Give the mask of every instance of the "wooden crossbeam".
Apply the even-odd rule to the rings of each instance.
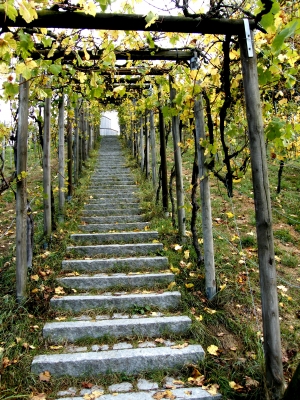
[[[27,24],[22,17],[18,16],[15,21],[10,20],[5,14],[4,10],[0,10],[0,27],[29,27],[73,29],[88,29],[111,30],[144,31],[173,32],[207,34],[226,34],[237,35],[244,32],[244,24],[242,19],[234,20],[235,19],[213,18],[190,18],[178,16],[159,16],[155,23],[146,28],[145,16],[136,14],[99,13],[93,16],[80,12],[56,11],[49,10],[37,11],[38,18]],[[255,26],[254,21],[250,20],[250,28],[254,30]]]

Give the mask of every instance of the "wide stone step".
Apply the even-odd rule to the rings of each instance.
[[[139,215],[143,213],[143,210],[135,208],[123,209],[122,208],[114,209],[108,208],[110,209],[102,210],[100,206],[99,209],[94,209],[96,208],[85,210],[85,208],[82,212],[82,216],[92,216],[99,217],[110,216],[131,215]]]
[[[179,388],[168,390],[174,398],[172,399],[183,400],[221,400],[221,394],[211,395],[205,390],[201,388],[197,387],[185,387],[183,388]],[[158,398],[163,399],[163,398],[167,399],[172,397],[165,397],[166,392],[165,388],[160,390],[142,391],[136,392],[118,393],[117,400],[154,400],[154,394]],[[105,394],[101,396],[101,400],[116,400],[116,394]],[[67,397],[56,399],[59,400],[86,400],[86,397],[77,396],[75,397]]]
[[[45,371],[49,371],[52,376],[65,376],[82,377],[90,375],[94,376],[98,374],[114,373],[138,374],[144,371],[167,369],[175,368],[177,367],[182,368],[184,364],[197,363],[204,358],[204,353],[203,348],[198,345],[191,345],[181,349],[177,349],[168,347],[148,348],[142,348],[96,352],[66,354],[44,355],[38,356],[33,359],[31,370],[33,374],[39,374]]]
[[[43,337],[52,342],[58,343],[66,341],[71,342],[88,337],[95,339],[108,335],[113,337],[122,338],[134,336],[153,337],[158,337],[165,333],[182,335],[189,331],[191,324],[190,318],[185,316],[173,316],[167,317],[159,317],[116,319],[93,321],[79,321],[57,322],[46,323],[43,329]]]
[[[117,202],[125,197],[128,200],[132,201],[133,199],[137,198],[137,194],[135,193],[130,193],[123,195],[125,194],[120,192],[118,193],[104,193],[96,194],[98,193],[90,194],[91,197],[89,198],[102,199],[110,199],[114,200],[114,203],[117,204],[119,203]]]
[[[141,257],[119,258],[100,259],[86,260],[64,260],[62,263],[62,269],[70,271],[71,270],[89,272],[109,272],[113,270],[120,269],[130,269],[130,271],[137,271],[152,270],[154,269],[159,270],[164,269],[168,267],[168,257],[163,257],[158,256],[154,257]]]
[[[149,222],[138,222],[134,223],[123,223],[101,224],[95,224],[79,225],[78,228],[83,231],[94,232],[99,232],[120,231],[124,231],[138,229],[138,230],[145,229],[149,224]]]
[[[141,244],[119,244],[97,245],[77,246],[67,247],[67,251],[82,254],[89,256],[106,255],[120,256],[127,255],[147,255],[163,250],[163,245],[160,243],[143,243]]]
[[[119,178],[113,177],[107,178],[93,177],[90,182],[93,184],[106,185],[111,186],[109,185],[114,185],[112,184],[127,186],[136,184],[135,183],[135,181],[131,178]]]
[[[176,309],[179,305],[181,296],[179,292],[173,292],[138,294],[103,295],[83,295],[55,297],[51,298],[50,303],[51,307],[54,309],[77,312],[90,309],[123,310],[127,310],[136,307],[143,307],[148,306],[158,308],[162,310],[171,309]]]
[[[100,204],[107,205],[107,204],[111,205],[115,205],[115,202],[110,198],[106,199],[104,198],[93,198],[93,196],[91,196],[88,200],[89,204]],[[126,198],[118,199],[118,206],[128,204],[138,203],[140,202],[139,198],[135,197],[133,198]]]
[[[162,273],[131,275],[127,275],[123,273],[120,273],[112,275],[99,274],[91,276],[89,275],[85,276],[85,275],[70,277],[58,278],[57,280],[61,285],[72,288],[88,290],[99,289],[97,290],[102,290],[114,288],[121,288],[130,289],[139,287],[152,288],[159,285],[160,286],[165,285],[165,286],[174,281],[174,275],[171,273]]]
[[[138,192],[137,190],[129,189],[130,190],[122,189],[118,189],[118,186],[113,189],[108,190],[99,186],[98,188],[96,187],[91,187],[91,189],[87,191],[87,194],[92,196],[96,195],[102,197],[102,196],[115,198],[116,197],[122,197],[127,196],[125,197],[134,196],[132,195],[137,196]]]
[[[118,204],[118,208],[112,208],[112,205],[110,204],[100,204],[97,203],[93,204],[85,204],[84,206],[84,210],[100,210],[105,211],[103,210],[114,211],[119,211],[122,213],[125,211],[129,210],[129,211],[133,209],[137,209],[137,204],[135,203],[128,203]]]
[[[73,241],[83,243],[85,242],[101,244],[101,243],[132,242],[139,242],[152,241],[158,238],[158,231],[146,231],[144,232],[133,232],[111,233],[105,233],[83,234],[72,234],[69,238]]]
[[[115,216],[95,217],[83,217],[80,219],[84,222],[94,224],[116,223],[135,222],[143,222],[145,218],[141,215],[128,215],[130,216],[125,215],[121,215],[119,216]]]

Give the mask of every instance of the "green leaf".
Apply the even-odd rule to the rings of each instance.
[[[19,92],[19,85],[16,83],[12,83],[7,81],[3,83],[4,93],[6,98],[10,99],[15,97]]]
[[[45,48],[47,48],[51,46],[52,44],[52,38],[48,38],[44,37],[42,38],[42,42]]]
[[[275,117],[268,125],[266,129],[266,133],[267,137],[268,140],[272,141],[276,139],[281,137],[283,132],[282,131],[283,126],[284,128],[285,122],[281,120],[277,117]]]
[[[49,70],[52,74],[56,76],[60,74],[58,73],[61,73],[62,69],[62,66],[61,65],[53,64],[51,66],[50,64]]]
[[[146,24],[145,28],[147,28],[153,24],[158,18],[158,15],[156,14],[151,11],[146,15],[145,14],[145,19],[147,24]]]
[[[294,35],[295,31],[299,29],[300,29],[300,19],[297,19],[290,22],[285,29],[284,29],[278,34],[276,36],[273,41],[272,45],[272,49],[275,53],[279,53],[284,43],[285,39]]]

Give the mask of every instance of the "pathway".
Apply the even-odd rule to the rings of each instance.
[[[74,258],[63,261],[62,268],[66,273],[65,277],[58,279],[59,284],[74,294],[53,297],[49,305],[55,310],[69,314],[68,321],[57,321],[46,323],[43,330],[44,339],[51,344],[63,345],[63,349],[51,350],[51,354],[36,356],[32,364],[32,372],[37,375],[48,370],[53,377],[69,376],[86,378],[109,373],[121,373],[135,376],[143,372],[181,368],[184,364],[196,363],[203,358],[204,353],[201,345],[176,346],[175,339],[188,334],[191,324],[190,317],[177,315],[176,310],[180,305],[180,292],[168,290],[169,284],[174,281],[174,275],[168,271],[168,261],[166,257],[156,255],[163,251],[163,245],[158,242],[158,232],[146,230],[147,225],[139,208],[138,189],[126,164],[118,138],[107,136],[102,138],[98,164],[92,178],[88,204],[84,208],[81,228],[82,233],[71,235],[73,245],[66,250],[74,254]],[[155,382],[143,379],[136,379],[135,383],[125,382],[109,387],[71,388],[58,394],[64,400],[74,399],[79,400],[100,398],[104,400],[151,400],[157,398],[171,398],[195,400],[216,398],[200,388],[186,388],[180,383],[169,377],[162,388]],[[170,388],[172,396],[166,397]]]

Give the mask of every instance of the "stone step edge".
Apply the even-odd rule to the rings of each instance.
[[[113,319],[89,321],[75,321],[49,322],[44,325],[43,332],[43,337],[50,340],[53,342],[61,342],[67,340],[73,342],[84,337],[94,338],[95,339],[100,338],[105,335],[109,335],[117,338],[143,335],[145,337],[156,337],[162,335],[164,330],[173,334],[179,334],[186,333],[189,329],[192,323],[191,319],[186,316],[164,316],[162,317],[158,317],[118,319]]]
[[[78,267],[83,264],[90,265],[90,266],[95,265],[102,265],[104,267],[110,266],[110,269],[115,267],[119,264],[127,266],[129,263],[131,267],[139,268],[137,269],[144,268],[142,264],[148,264],[148,267],[153,267],[153,263],[160,263],[159,268],[166,267],[167,269],[168,263],[168,258],[161,256],[157,256],[153,257],[130,257],[122,258],[124,257],[116,258],[108,258],[92,259],[62,260],[62,270],[73,270],[73,266],[71,269],[69,265],[78,265]],[[97,270],[92,269],[96,272]]]
[[[42,355],[34,357],[31,368],[31,372],[37,375],[44,371],[49,371],[52,376],[74,376],[76,377],[85,376],[92,373],[94,375],[108,372],[117,373],[136,374],[146,370],[150,370],[174,368],[189,363],[196,363],[204,358],[204,349],[199,345],[190,345],[181,349],[177,349],[168,347],[146,348],[140,348],[120,350],[113,350],[97,352],[78,353],[47,355]]]
[[[108,310],[129,310],[135,306],[138,307],[153,307],[164,310],[177,308],[180,304],[181,297],[181,293],[177,291],[166,291],[162,293],[137,293],[139,294],[130,293],[114,295],[71,295],[52,297],[50,301],[50,306],[52,309],[65,310],[76,312],[80,312],[87,309],[94,309],[96,308]]]
[[[155,398],[153,396],[159,393],[162,395],[168,390],[174,397],[172,398],[179,400],[210,400],[212,399],[217,400],[221,400],[222,397],[221,394],[212,395],[205,390],[201,388],[197,387],[181,387],[183,388],[171,389],[157,389],[146,391],[132,392],[120,393],[116,396],[115,394],[104,394],[99,397],[99,400],[153,400]],[[86,397],[61,397],[55,400],[86,400]]]
[[[107,238],[107,236],[116,237],[122,237],[127,238],[131,236],[135,237],[136,236],[149,236],[154,239],[159,236],[157,231],[152,231],[148,230],[150,231],[145,231],[137,232],[133,231],[121,232],[101,233],[89,233],[91,234],[81,233],[71,234],[70,237],[71,240],[78,240],[87,239],[91,237],[92,239],[101,238]]]

